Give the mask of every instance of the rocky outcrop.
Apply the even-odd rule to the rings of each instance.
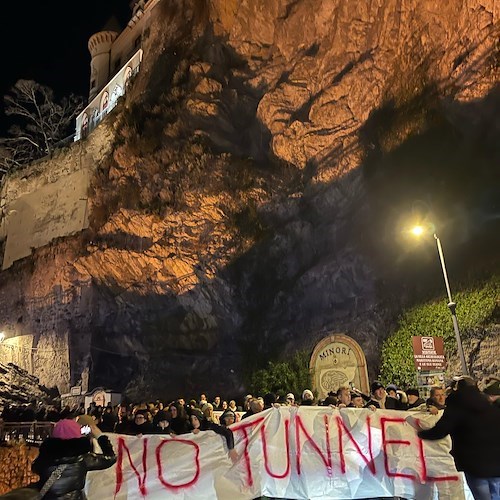
[[[12,364],[0,364],[0,406],[2,410],[9,405],[18,406],[27,405],[35,401],[47,404],[52,403],[55,395],[39,384],[39,380],[24,370]]]
[[[149,394],[173,396],[206,390],[235,394],[244,390],[244,372],[301,348],[309,349],[327,333],[342,332],[354,337],[366,352],[372,377],[376,374],[380,344],[405,304],[444,293],[432,241],[419,255],[398,239],[405,214],[447,222],[438,228],[445,241],[456,241],[452,252],[445,244],[450,274],[458,281],[470,278],[472,261],[478,276],[499,270],[493,233],[494,167],[497,162],[499,52],[497,3],[480,0],[440,3],[424,0],[347,2],[343,0],[211,1],[160,2],[145,41],[143,66],[125,100],[103,125],[113,132],[112,151],[94,163],[89,198],[89,230],[39,250],[7,272],[0,290],[9,305],[32,289],[44,298],[57,286],[66,299],[43,307],[57,319],[52,329],[72,347],[67,386],[82,383],[90,371],[90,384],[123,389],[130,379],[135,383],[127,389],[132,398]],[[36,304],[27,309],[22,304],[13,307],[40,339],[47,337]],[[15,315],[7,305],[1,313],[15,325]],[[478,371],[483,362],[470,357]]]

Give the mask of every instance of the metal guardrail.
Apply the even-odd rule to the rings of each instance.
[[[35,421],[33,422],[4,422],[0,423],[0,444],[7,443],[14,441],[23,440],[28,444],[34,446],[39,446],[45,439],[51,435],[55,422],[41,422]]]

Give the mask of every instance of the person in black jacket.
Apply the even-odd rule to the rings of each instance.
[[[88,425],[90,431],[88,435],[82,435],[82,427],[73,419],[63,419],[58,422],[53,429],[52,436],[44,440],[40,447],[39,454],[32,464],[32,471],[41,476],[36,489],[41,489],[52,473],[60,465],[67,465],[60,476],[55,482],[44,497],[44,500],[86,500],[84,489],[87,471],[107,469],[116,462],[116,457],[112,446],[107,437],[102,434],[95,424]],[[103,454],[94,454],[91,438],[96,438]]]
[[[470,377],[463,376],[456,380],[454,391],[446,398],[446,407],[442,416],[433,428],[425,430],[419,430],[418,435],[421,439],[438,440],[450,434],[452,442],[452,453],[457,470],[464,472],[470,489],[476,500],[500,499],[500,410],[489,403]]]
[[[117,414],[115,412],[112,406],[107,406],[104,410],[102,416],[100,424],[98,425],[99,429],[103,432],[113,432],[118,420]]]
[[[170,429],[173,434],[178,435],[184,434],[189,432],[189,424],[188,417],[184,408],[184,406],[177,402],[173,402],[175,403],[170,404],[168,411],[170,416]]]
[[[207,421],[202,412],[196,408],[190,411],[190,424],[192,428],[192,431],[195,435],[201,431],[211,430],[224,437],[226,441],[230,458],[234,463],[237,459],[237,454],[234,448],[234,437],[231,429],[220,425],[213,422]]]
[[[408,400],[408,410],[417,409],[423,411],[427,410],[425,400],[421,398],[418,388],[407,388],[406,392]]]
[[[373,410],[378,409],[405,410],[406,406],[402,404],[399,400],[388,395],[384,386],[380,381],[374,381],[371,385],[371,399],[365,404],[365,408],[369,408]]]
[[[151,434],[154,434],[154,428],[151,422],[149,422],[147,410],[137,410],[134,416],[134,421],[129,424],[128,434],[139,436]]]
[[[155,416],[156,420],[156,424],[153,425],[153,432],[156,434],[171,434],[172,432],[168,418],[167,412],[163,410],[159,410]]]

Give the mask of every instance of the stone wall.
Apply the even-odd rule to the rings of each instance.
[[[38,480],[38,475],[31,473],[31,464],[38,454],[38,448],[28,446],[24,443],[19,442],[15,442],[7,445],[0,446],[0,464],[3,464],[0,468],[0,494],[3,494],[15,488],[27,485]]]
[[[33,358],[32,360],[33,335],[23,335],[21,336],[13,337],[5,339],[0,345],[0,363],[6,364],[11,363],[25,370],[29,373],[33,373]]]
[[[86,282],[71,282],[72,276],[64,266],[68,257],[72,255],[73,247],[77,242],[65,244],[65,252],[55,252],[53,247],[47,247],[38,251],[37,265],[16,265],[4,272],[5,280],[0,287],[0,329],[5,332],[6,338],[0,345],[0,362],[16,364],[38,378],[41,384],[47,387],[57,387],[60,393],[68,392],[71,385],[78,381],[86,365],[86,354],[90,341],[88,324],[91,318],[89,311],[91,298],[84,299],[89,295],[90,285]],[[77,349],[70,360],[70,344]]]
[[[89,181],[89,174],[88,169],[83,169],[60,178],[49,184],[41,186],[34,192],[22,196],[7,207],[9,215],[7,220],[6,229],[7,236],[3,261],[3,269],[10,267],[14,261],[30,255],[33,248],[38,248],[47,244],[55,238],[72,234],[88,227],[87,208],[87,193]]]
[[[0,292],[0,329],[7,337],[0,349],[0,361],[4,363],[12,362],[39,378],[41,384],[50,387],[56,386],[61,393],[68,392],[73,378],[77,380],[86,363],[79,351],[75,353],[73,369],[70,365],[69,345],[73,340],[79,347],[88,346],[87,333],[88,312],[80,302],[82,290],[87,288],[88,282],[80,276],[74,278],[71,266],[66,265],[78,244],[78,234],[88,226],[88,189],[92,174],[113,147],[112,120],[107,120],[98,126],[88,138],[56,152],[52,158],[42,160],[23,170],[9,174],[0,192],[0,253],[3,271]],[[65,236],[65,241],[51,242]],[[34,260],[22,259],[31,254]]]
[[[68,335],[68,331],[53,331],[41,336],[33,357],[34,373],[46,387],[57,387],[60,393],[69,392],[71,384],[70,377],[70,367],[69,354]]]
[[[0,193],[0,239],[5,239],[2,269],[8,269],[13,262],[31,254],[33,249],[40,248],[56,238],[77,233],[88,226],[88,197],[89,179],[97,163],[106,156],[112,145],[112,139],[105,126],[101,126],[88,140],[81,141],[59,151],[51,158],[46,159],[8,176]]]

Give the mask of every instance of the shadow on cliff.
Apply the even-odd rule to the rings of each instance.
[[[94,283],[94,288],[100,299],[101,317],[95,320],[92,330],[91,361],[91,387],[103,386],[125,391],[128,397],[135,401],[157,397],[167,400],[179,397],[198,396],[199,390],[227,394],[238,394],[242,380],[237,375],[238,355],[224,336],[224,325],[214,325],[193,313],[193,308],[200,294],[212,295],[216,285],[203,277],[203,272],[200,268],[195,273],[202,283],[193,287],[177,279],[172,281],[170,293],[152,293],[148,283],[137,283],[128,289],[116,287],[112,290],[108,285]]]
[[[408,237],[408,228],[418,220],[434,224],[443,244],[452,290],[457,291],[480,282],[500,270],[498,255],[500,240],[500,186],[498,172],[500,153],[499,135],[500,87],[496,87],[483,99],[465,103],[443,97],[434,86],[428,85],[418,94],[401,104],[391,101],[374,111],[361,129],[359,147],[365,153],[361,172],[351,172],[334,182],[306,192],[293,206],[288,217],[280,219],[272,228],[270,236],[232,263],[228,271],[246,311],[241,331],[241,343],[253,368],[269,359],[282,359],[290,346],[307,347],[319,337],[333,331],[345,331],[363,345],[374,370],[378,361],[377,346],[403,309],[422,301],[446,296],[433,234],[418,245]],[[347,206],[324,200],[339,191],[352,199]],[[339,147],[328,160],[337,163],[346,152]],[[356,261],[355,252],[364,257]]]
[[[138,89],[147,84],[147,91],[136,101],[136,91],[132,97],[133,105],[145,120],[144,105],[153,106],[158,105],[158,96],[162,96],[165,114],[176,107],[175,115],[186,127],[185,133],[204,136],[209,139],[212,151],[216,153],[234,153],[241,157],[249,157],[262,164],[268,161],[269,142],[272,136],[257,118],[257,107],[265,90],[261,84],[252,86],[247,83],[258,75],[249,68],[248,62],[232,48],[228,42],[228,35],[222,36],[214,34],[213,26],[208,19],[205,5],[196,15],[197,19],[181,24],[177,33],[164,40],[164,46],[160,52],[157,46],[149,47],[152,52],[160,54],[144,75],[138,74],[143,80]],[[169,12],[176,7],[165,6],[167,16],[173,17],[185,15],[179,12]],[[157,130],[157,135],[161,135],[161,131]],[[200,34],[193,37],[193,32]],[[212,109],[215,104],[216,112]]]

